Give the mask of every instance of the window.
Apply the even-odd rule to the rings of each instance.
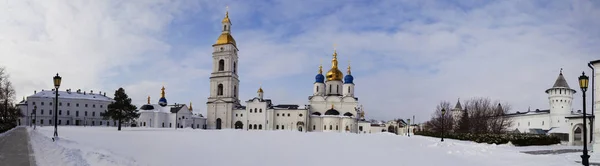
[[[43,108],[40,112],[40,113],[42,116],[44,112]]]
[[[87,116],[88,114],[88,112],[86,110],[84,113],[84,116]]]
[[[332,89],[331,85],[329,88],[330,93],[329,91],[330,94],[332,90]]]
[[[92,126],[95,126],[95,121],[92,121]]]
[[[237,95],[236,91],[237,89],[236,85],[235,87],[234,85],[234,97],[238,96]]]
[[[238,117],[238,114],[235,114],[236,117]]]
[[[92,116],[95,116],[95,112],[92,112]]]
[[[171,128],[172,127],[172,123],[169,123],[169,127]]]
[[[544,125],[544,121],[542,121],[542,125]]]
[[[279,129],[279,125],[276,125],[276,129]]]
[[[68,119],[66,122],[66,125],[70,125],[70,121]]]
[[[277,113],[277,116],[279,116],[279,113]]]
[[[49,110],[49,115],[52,115],[52,110]]]
[[[350,93],[350,87],[348,87],[348,93]]]
[[[85,107],[88,107],[88,104],[85,104]]]
[[[100,108],[103,108],[103,105],[100,105]]]
[[[240,117],[243,117],[243,114],[240,114]]]
[[[70,103],[67,103],[67,106],[70,106]]]
[[[262,109],[259,109],[259,112],[262,113]]]
[[[94,109],[96,107],[94,103],[93,106]]]
[[[76,107],[79,107],[79,103],[76,103]]]
[[[254,129],[257,129],[257,125],[255,123],[253,126]]]
[[[329,130],[332,130],[332,125],[330,125],[329,128]]]
[[[286,114],[289,116],[287,117],[290,117],[290,113]]]
[[[319,91],[319,87],[317,85],[316,90],[318,93]]]
[[[62,115],[62,110],[59,110],[59,115]]]
[[[262,124],[259,124],[259,130],[262,130]]]
[[[530,126],[530,122],[528,122],[528,126]]]
[[[219,71],[224,71],[224,61],[222,58],[220,61],[219,59],[218,70]]]
[[[285,128],[284,125],[281,125],[281,129],[283,130]]]
[[[223,84],[219,84],[218,87],[217,95],[220,95],[218,96],[223,95]]]
[[[257,108],[255,108],[254,111],[254,113],[257,113]]]
[[[99,125],[102,125],[102,121],[99,121]]]
[[[67,111],[67,115],[70,115],[70,111],[68,109]]]
[[[62,102],[59,102],[59,106],[62,106]]]
[[[40,121],[41,126],[42,124],[43,126],[43,122],[44,122],[42,118]]]
[[[143,122],[143,126],[146,126],[146,122]]]
[[[62,120],[58,120],[58,125],[61,125],[62,124]]]
[[[316,130],[316,125],[313,125],[313,130]]]
[[[52,120],[49,120],[49,124],[52,125]]]
[[[236,63],[235,61],[233,64],[233,70],[234,74],[238,74],[236,72],[236,66],[237,68]]]
[[[250,124],[248,124],[248,129],[251,129],[252,127],[252,125]]]
[[[31,104],[36,105],[36,103],[34,102]]]
[[[336,125],[336,130],[339,130],[338,125]]]
[[[80,116],[79,115],[79,112],[77,110],[76,112],[76,117]]]
[[[304,115],[300,113],[299,116],[300,117],[302,117]]]
[[[359,131],[363,131],[363,126],[359,126]]]
[[[52,102],[49,102],[49,105],[52,106]]]
[[[226,25],[223,25],[223,31],[226,31]]]
[[[44,104],[44,102],[41,102],[42,107]]]
[[[162,124],[162,127],[165,127],[164,121]]]
[[[339,93],[340,92],[339,87],[339,85],[336,85],[336,93]]]
[[[323,130],[326,130],[326,126],[325,124]]]

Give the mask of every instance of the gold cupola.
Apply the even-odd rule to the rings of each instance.
[[[326,77],[327,81],[341,81],[343,77],[343,74],[338,68],[337,54],[336,50],[334,50],[332,62],[332,68],[327,72]]]
[[[228,11],[227,9],[225,18],[222,20],[222,24],[223,30],[222,28],[222,33],[218,38],[216,42],[213,46],[215,45],[228,44],[232,44],[236,47],[236,43],[230,32],[231,22],[228,16]]]

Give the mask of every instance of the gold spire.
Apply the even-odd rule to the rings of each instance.
[[[161,98],[165,98],[165,87],[163,86],[161,90]]]
[[[147,104],[152,104],[150,102],[150,98],[152,97],[148,96],[147,99]]]
[[[332,104],[331,107],[331,109],[334,109],[334,104]]]
[[[224,19],[223,18],[222,23],[231,23],[229,18],[228,15],[228,8],[230,7],[226,6],[226,15]]]
[[[322,65],[320,65],[319,68],[318,73],[321,74],[322,74],[323,70],[322,72]]]
[[[192,106],[192,102],[190,102],[189,109],[187,110],[192,111],[193,110]]]
[[[328,71],[326,75],[327,81],[331,81],[333,80],[337,81],[341,81],[343,77],[343,73],[338,69],[337,52],[335,48],[334,49],[334,50],[332,62],[332,68]]]
[[[263,93],[262,85],[261,85],[258,90],[257,93]]]
[[[351,75],[351,70],[350,59],[348,62],[347,75]]]

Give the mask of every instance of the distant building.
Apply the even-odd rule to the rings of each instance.
[[[570,88],[564,77],[561,68],[561,71],[553,86],[545,91],[548,95],[549,104],[550,108],[541,110],[539,109],[531,110],[529,109],[525,112],[518,112],[505,115],[512,119],[512,126],[508,129],[512,132],[520,133],[543,134],[548,134],[560,137],[562,141],[567,142],[572,145],[578,145],[583,143],[583,114],[579,111],[572,111],[572,106],[573,96],[576,92],[576,90]],[[590,110],[587,115],[591,120],[593,117]],[[589,134],[591,126],[587,128]]]
[[[19,103],[17,105],[23,115],[18,121],[18,125],[27,125],[36,124],[42,126],[55,125],[54,114],[58,113],[58,125],[89,126],[105,126],[116,125],[116,122],[112,120],[104,120],[99,114],[107,110],[107,106],[114,101],[114,100],[106,96],[106,93],[95,93],[92,91],[87,92],[79,90],[72,92],[70,88],[65,91],[59,91],[58,111],[55,110],[55,91],[51,90],[34,91],[34,94],[25,98]],[[37,107],[36,111],[33,109]]]
[[[176,104],[168,105],[167,99],[165,97],[165,90],[164,86],[161,90],[161,98],[159,99],[157,104],[151,104],[149,96],[148,99],[147,104],[141,106],[139,109],[140,116],[136,120],[136,126],[140,127],[159,128],[185,128],[206,129],[206,119],[200,114],[193,114],[193,110],[191,102],[189,106],[184,104]]]

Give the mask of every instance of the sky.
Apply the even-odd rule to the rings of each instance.
[[[6,67],[17,93],[17,100],[41,90],[53,88],[52,77],[58,73],[63,77],[61,89],[77,89],[107,92],[110,97],[119,86],[124,88],[136,105],[144,104],[148,95],[155,104],[164,85],[169,103],[193,103],[194,111],[205,114],[212,63],[212,46],[220,34],[221,21],[228,5],[232,34],[236,41],[239,51],[240,100],[245,101],[256,96],[257,89],[262,85],[265,97],[273,100],[275,104],[308,104],[319,65],[323,64],[325,72],[330,68],[334,44],[338,54],[339,68],[344,69],[351,63],[356,96],[364,107],[368,119],[386,120],[416,116],[417,123],[428,120],[441,100],[453,103],[477,97],[485,97],[512,105],[512,112],[525,111],[529,108],[549,109],[548,96],[543,92],[553,85],[561,69],[570,86],[577,91],[573,101],[573,110],[581,109],[581,92],[578,87],[577,78],[584,71],[589,74],[588,62],[600,59],[600,2],[591,0],[555,1],[534,0],[528,1],[517,0],[495,1],[469,0],[460,1],[364,0],[331,1],[311,0],[300,1],[266,0],[213,1],[209,0],[157,0],[139,1],[53,0],[49,1],[9,0],[0,2],[0,66]]]

